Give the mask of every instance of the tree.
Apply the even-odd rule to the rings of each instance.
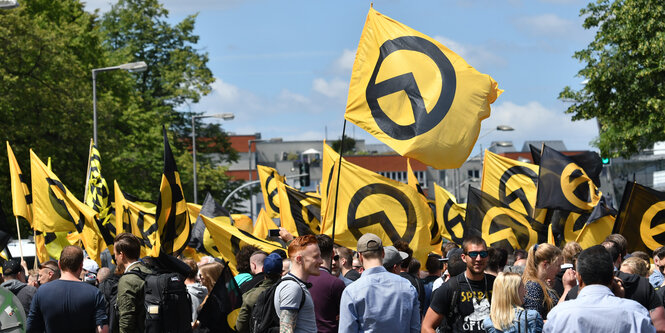
[[[345,135],[342,137],[344,138],[339,140],[333,141],[331,146],[335,151],[339,153],[341,145],[342,145],[342,140],[344,145],[342,154],[344,155],[349,152],[353,152],[355,150],[356,142],[354,139]]]
[[[665,140],[665,38],[665,2],[658,0],[625,0],[621,1],[599,0],[581,10],[581,15],[587,15],[582,26],[587,29],[598,28],[595,38],[585,49],[575,53],[574,57],[587,65],[578,72],[578,76],[586,79],[587,83],[579,91],[566,86],[558,98],[573,103],[565,112],[573,114],[573,120],[591,119],[596,118],[600,126],[600,135],[594,142],[600,149],[602,155],[627,157],[640,150],[649,147],[655,142]]]

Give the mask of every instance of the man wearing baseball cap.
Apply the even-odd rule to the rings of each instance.
[[[282,269],[282,259],[280,255],[276,253],[270,253],[263,261],[263,266],[262,271],[264,274],[264,279],[260,284],[246,292],[242,297],[243,301],[236,320],[236,330],[241,333],[249,332],[251,315],[253,308],[257,301],[261,293],[268,289],[280,280]]]
[[[360,278],[345,288],[341,298],[339,328],[339,332],[420,332],[420,320],[418,294],[409,281],[395,274],[388,272],[383,265],[385,253],[381,239],[374,234],[368,233],[359,238],[357,245],[357,251],[364,270]],[[393,262],[402,256],[397,251],[397,256],[391,254]],[[387,252],[392,252],[390,248]]]
[[[0,285],[5,288],[6,288],[16,295],[23,306],[26,314],[28,314],[33,297],[38,290],[34,287],[26,284],[26,277],[24,268],[20,265],[20,259],[15,258],[5,261],[2,265],[4,282]]]

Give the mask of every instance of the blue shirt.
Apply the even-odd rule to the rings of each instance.
[[[639,332],[655,332],[647,309],[635,301],[616,297],[607,286],[594,284],[582,288],[576,299],[564,302],[556,306],[549,312],[547,321],[544,326],[543,332],[578,332],[582,333],[591,332],[614,332],[618,333]]]
[[[365,270],[359,279],[345,288],[341,298],[340,307],[339,332],[378,332],[382,333],[393,332],[410,332],[415,333],[420,332],[420,323],[419,304],[417,291],[409,281],[395,274],[387,272],[384,267],[380,266]]]
[[[655,288],[659,288],[665,281],[665,277],[656,267],[653,272],[649,277],[649,281],[651,285]]]
[[[543,326],[543,320],[538,311],[534,310],[527,310],[515,308],[515,318],[513,322],[513,325],[503,330],[499,328],[495,328],[490,316],[484,320],[484,327],[487,333],[520,333],[524,332],[531,333],[537,333],[542,332]]]

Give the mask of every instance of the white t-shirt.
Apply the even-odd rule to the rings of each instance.
[[[289,280],[281,282],[276,288],[275,292],[274,307],[279,317],[281,310],[289,309],[298,311],[296,325],[294,333],[317,333],[316,319],[314,309],[314,305],[311,296],[304,283],[290,273],[285,276],[295,279],[297,281]],[[301,309],[300,306],[304,290],[305,301]]]

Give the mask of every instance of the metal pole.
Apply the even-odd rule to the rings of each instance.
[[[99,143],[97,137],[97,113],[96,86],[96,72],[93,68],[92,73],[93,97],[93,140],[95,144],[99,147]]]
[[[251,159],[252,155],[251,148],[252,139],[248,140],[248,151],[249,171],[249,181],[247,182],[251,183],[252,181],[252,166]],[[254,220],[253,215],[254,211],[253,202],[254,193],[250,193],[250,217],[253,221]]]
[[[331,241],[334,243],[335,237],[335,232],[337,213],[338,199],[339,185],[341,173],[341,168],[342,164],[345,133],[347,121],[345,117],[343,124],[342,136],[340,141],[339,161],[335,193],[333,216],[333,221]],[[332,258],[331,260],[331,268],[332,266]]]
[[[192,143],[193,165],[193,188],[194,204],[198,204],[197,197],[197,171],[196,150],[196,144],[195,123],[195,117],[196,116],[192,115]]]

